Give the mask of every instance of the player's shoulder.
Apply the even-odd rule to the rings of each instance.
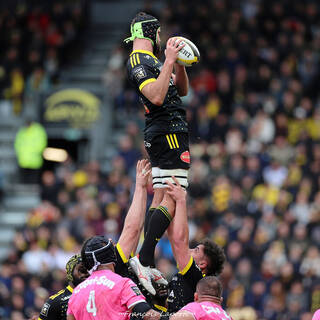
[[[65,288],[52,295],[48,298],[48,301],[51,301],[53,303],[55,301],[59,300],[65,295],[67,288]]]
[[[200,268],[197,265],[194,260],[192,256],[190,256],[190,259],[186,266],[181,270],[180,269],[179,274],[183,276],[188,275],[191,273],[194,274],[199,275],[200,279],[202,277],[202,273]]]
[[[153,66],[159,62],[159,61],[155,55],[152,52],[144,50],[134,50],[130,55],[128,60],[127,62],[127,66],[132,69],[140,65],[148,65]]]
[[[58,299],[62,296],[57,294],[48,298],[46,302],[43,305],[40,311],[39,315],[39,319],[42,320],[49,319],[54,315],[55,315],[60,305],[60,299]]]
[[[201,307],[199,303],[197,302],[191,302],[187,304],[181,309],[184,310],[190,310],[199,309],[197,308]]]

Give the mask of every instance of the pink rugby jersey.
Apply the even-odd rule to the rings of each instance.
[[[194,318],[197,320],[228,320],[232,319],[222,308],[221,306],[212,302],[193,302],[188,304],[180,310],[184,310],[189,312],[193,314]]]
[[[122,277],[119,275],[109,270],[101,270],[97,271],[94,271],[91,276],[77,286],[73,291],[73,293],[69,300],[67,314],[73,315],[77,320],[98,319],[122,320],[130,318],[130,313],[127,311],[140,302],[145,302],[145,298],[141,293],[139,289],[131,279]]]
[[[316,311],[313,316],[312,319],[313,320],[320,320],[320,309],[316,310]]]

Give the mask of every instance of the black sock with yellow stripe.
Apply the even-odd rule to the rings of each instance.
[[[172,218],[167,209],[163,206],[159,206],[154,210],[149,223],[147,230],[145,239],[139,254],[139,259],[142,265],[154,267],[155,265],[154,258],[154,254],[155,248],[158,242],[168,227],[172,219]]]
[[[150,207],[145,216],[144,231],[144,237],[146,237],[147,231],[148,230],[151,219],[151,218],[153,214],[156,209],[157,208],[151,207]]]

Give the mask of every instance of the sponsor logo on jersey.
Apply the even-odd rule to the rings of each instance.
[[[70,298],[72,294],[69,295],[62,298],[61,297],[61,301],[65,301],[69,299],[70,299]]]
[[[142,295],[141,291],[140,290],[137,286],[132,286],[131,288],[136,295],[138,296]]]
[[[144,144],[146,148],[147,148],[151,147],[151,143],[147,142],[148,141],[144,141]]]
[[[134,75],[138,81],[146,77],[146,73],[144,67],[142,66],[137,67],[134,71]]]
[[[50,304],[46,303],[45,303],[42,308],[40,314],[46,316],[48,315],[48,311],[50,307]]]
[[[189,151],[187,151],[183,152],[180,156],[180,159],[184,162],[190,164],[190,155]]]

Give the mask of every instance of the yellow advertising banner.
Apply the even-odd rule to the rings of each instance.
[[[85,90],[79,89],[63,89],[52,94],[47,97],[44,102],[44,106],[43,119],[46,124],[63,124],[75,128],[90,128],[93,123],[100,117],[101,100],[95,95]]]

